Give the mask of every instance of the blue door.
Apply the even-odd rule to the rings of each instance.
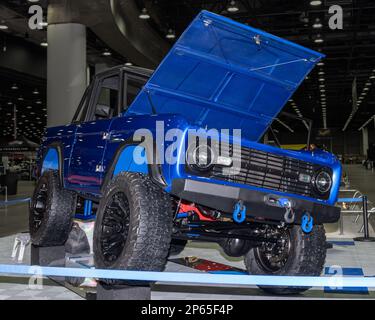
[[[109,136],[110,127],[113,117],[117,116],[119,108],[119,94],[120,78],[118,73],[114,74],[107,74],[97,79],[93,92],[85,121],[77,125],[74,145],[70,162],[68,178],[68,187],[70,186],[83,191],[95,193],[99,193],[102,180],[103,173],[105,169],[103,165],[103,156]]]

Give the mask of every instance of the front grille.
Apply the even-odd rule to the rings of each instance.
[[[212,170],[212,177],[222,180],[268,189],[305,196],[317,198],[317,195],[311,183],[303,182],[299,179],[300,174],[305,174],[312,177],[314,173],[321,168],[321,166],[284,156],[281,156],[270,153],[248,148],[241,148],[241,167],[240,171],[233,174],[227,172],[223,175],[223,167],[215,165]],[[234,157],[232,148],[230,146],[229,154]],[[322,199],[326,199],[329,194],[325,196],[318,196]]]

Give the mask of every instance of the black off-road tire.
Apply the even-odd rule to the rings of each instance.
[[[29,228],[32,244],[43,247],[64,245],[70,233],[72,226],[76,203],[76,194],[61,187],[58,171],[48,170],[40,177],[35,188],[33,196],[30,203],[29,214]]]
[[[106,186],[98,209],[94,232],[94,259],[96,268],[153,271],[162,271],[166,265],[171,239],[173,217],[170,197],[147,176],[137,173],[126,172],[118,175]],[[141,284],[140,282],[124,281],[120,280],[101,279],[106,284],[112,285],[121,284]],[[122,222],[114,221],[118,216],[122,217]],[[121,208],[113,211],[113,208]]]
[[[179,254],[184,250],[187,243],[187,240],[177,239],[172,239],[169,251],[169,255],[172,256],[178,255]]]
[[[245,257],[244,261],[248,272],[253,275],[277,275],[300,276],[320,276],[324,266],[326,255],[326,239],[324,227],[323,225],[315,225],[312,231],[307,234],[302,231],[300,225],[295,225],[289,228],[290,233],[291,247],[289,256],[284,266],[279,270],[273,272],[265,268],[260,261],[258,248],[254,248],[249,251]],[[281,295],[302,293],[310,288],[306,287],[282,287],[260,286],[260,288],[266,292],[273,294]]]

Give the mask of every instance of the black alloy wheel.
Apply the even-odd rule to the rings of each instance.
[[[290,230],[287,228],[270,228],[267,234],[268,238],[276,239],[278,241],[276,243],[272,243],[268,242],[259,247],[255,248],[255,257],[257,261],[263,269],[270,273],[275,273],[283,269],[287,262],[289,258],[291,250],[291,241]]]
[[[129,202],[124,192],[116,192],[111,198],[104,210],[103,217],[103,222],[101,228],[100,239],[99,239],[104,262],[109,265],[110,265],[119,258],[124,249],[129,232],[130,214]]]

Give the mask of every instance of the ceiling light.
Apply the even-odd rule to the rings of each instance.
[[[322,23],[321,23],[319,18],[317,18],[312,26],[313,28],[318,29],[323,27]]]
[[[322,1],[318,0],[312,0],[314,1],[310,1],[310,5],[313,6],[318,6],[322,4]]]
[[[322,75],[326,74],[325,73],[324,71],[321,71],[317,74]]]
[[[43,103],[39,100],[35,102],[37,103],[35,104],[41,104]]]
[[[134,65],[130,62],[127,62],[126,61],[125,66],[131,66]]]
[[[22,96],[21,95],[18,99],[19,101],[23,101],[24,100]]]
[[[324,64],[324,62],[321,62],[317,63],[317,66],[323,66]]]
[[[39,0],[26,0],[31,3],[35,3],[39,2]]]
[[[15,84],[13,84],[11,88],[13,90],[18,90],[18,86]]]
[[[234,13],[239,11],[239,8],[237,6],[235,1],[231,1],[229,7],[228,5],[227,11],[231,13]]]
[[[326,81],[325,80],[324,78],[319,78],[318,80],[322,82]]]
[[[146,8],[143,8],[139,16],[140,19],[150,19],[150,15],[148,13]]]
[[[40,43],[41,46],[46,47],[48,46],[48,43],[45,41],[44,41]]]
[[[33,92],[34,95],[38,95],[39,93],[38,89],[36,88]]]
[[[113,54],[107,49],[105,49],[102,53],[103,56],[110,56]]]
[[[166,37],[168,39],[174,39],[176,37],[174,31],[171,29],[169,29],[167,34]]]
[[[318,35],[318,37],[313,41],[316,43],[320,43],[324,42],[324,39],[320,37],[320,35]]]
[[[8,27],[4,22],[3,20],[0,24],[0,30],[7,30],[8,28]]]
[[[367,91],[370,89],[367,87],[366,87],[362,90]]]

